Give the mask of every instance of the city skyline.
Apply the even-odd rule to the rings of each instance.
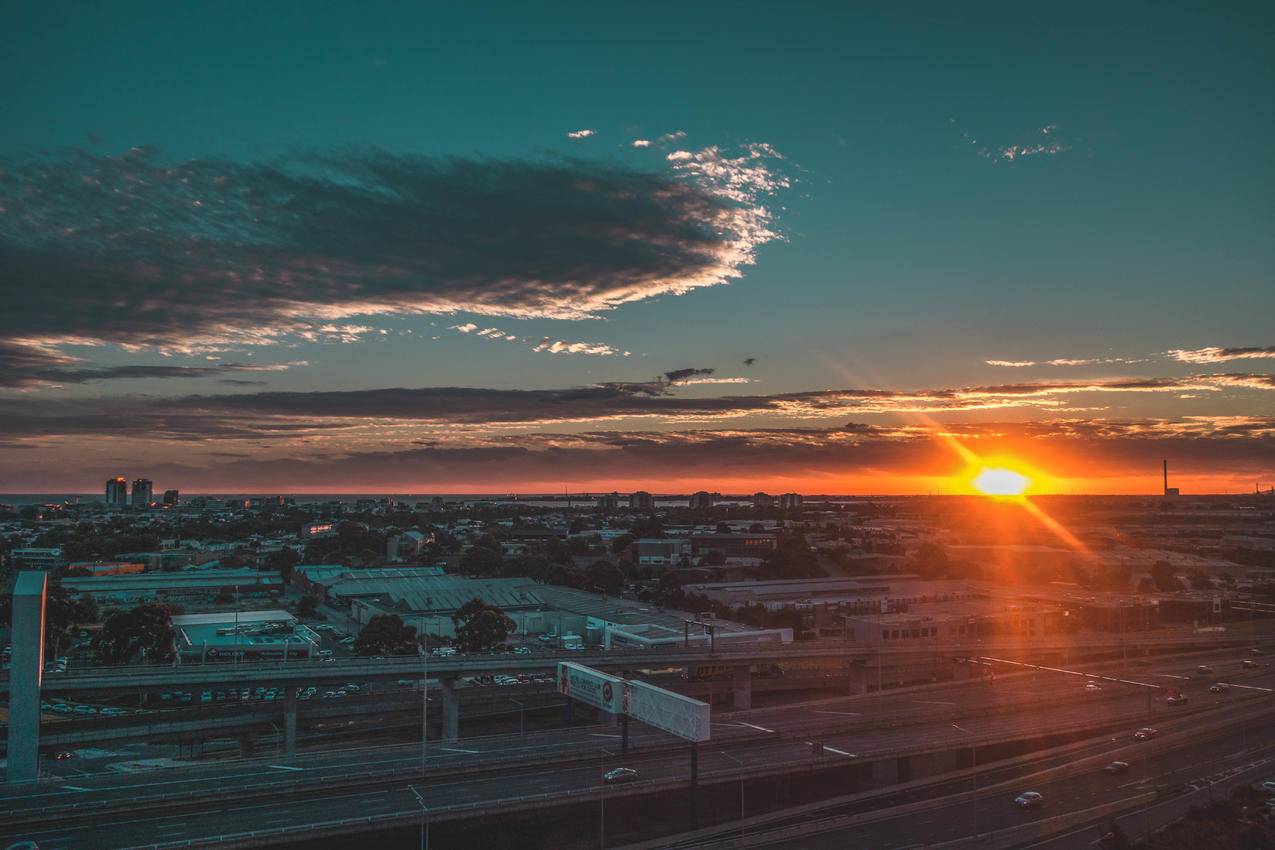
[[[970,464],[1029,469],[1032,493],[1159,494],[1163,458],[1182,493],[1248,493],[1275,483],[1275,347],[1271,181],[1272,67],[1262,42],[1272,11],[1111,9],[1056,10],[1048,24],[1021,18],[1013,6],[801,8],[778,15],[765,6],[629,11],[565,4],[532,16],[481,9],[255,7],[175,10],[156,2],[123,19],[107,9],[21,9],[1,42],[6,124],[0,131],[0,294],[10,306],[0,332],[0,493],[99,493],[109,477],[145,478],[185,492],[504,493],[607,491],[869,494],[969,492]]]

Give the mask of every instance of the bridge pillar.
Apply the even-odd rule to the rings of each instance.
[[[18,574],[12,597],[10,691],[9,696],[6,783],[33,783],[38,780],[39,752],[40,691],[43,663],[47,574],[39,571],[24,571]]]
[[[867,671],[865,662],[854,662],[849,665],[848,670],[848,681],[849,685],[848,690],[850,695],[858,695],[867,693],[868,688],[867,679]]]
[[[284,711],[284,751],[287,756],[293,756],[296,752],[298,688],[294,685],[288,685],[285,690]]]
[[[442,739],[444,743],[455,743],[459,737],[459,699],[456,691],[454,678],[440,678],[442,697]]]
[[[733,667],[733,681],[732,692],[734,710],[751,710],[752,680],[750,665]]]

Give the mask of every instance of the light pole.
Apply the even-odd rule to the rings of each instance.
[[[408,785],[409,788],[415,797],[421,809],[420,842],[420,846],[421,850],[428,850],[429,842],[429,822],[427,818],[427,808],[422,795],[413,785]]]
[[[603,785],[602,794],[600,798],[600,847],[605,850],[606,846],[605,835],[605,800],[607,788],[605,764],[605,759],[607,755],[614,755],[605,749],[600,749],[600,757]]]
[[[421,769],[422,779],[424,779],[426,771],[427,750],[428,714],[428,688],[427,684],[428,674],[428,652],[422,648],[421,653],[423,664],[423,670],[421,682],[422,706],[421,747]]]
[[[520,736],[525,736],[525,703],[513,698],[507,698],[510,702],[518,706],[520,711]]]
[[[742,761],[735,757],[724,751],[720,751],[722,755],[729,759],[741,768],[739,783],[740,835],[741,843],[745,834],[745,822],[744,824],[745,812],[744,765]]]
[[[973,809],[973,823],[975,838],[979,835],[978,820],[978,796],[979,780],[977,770],[977,740],[975,734],[955,723],[951,723],[953,728],[971,737],[973,784],[974,788]]]

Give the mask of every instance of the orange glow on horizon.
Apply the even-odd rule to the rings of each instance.
[[[1031,484],[1031,479],[1013,470],[996,467],[986,467],[971,482],[972,486],[985,495],[994,496],[1021,496]]]

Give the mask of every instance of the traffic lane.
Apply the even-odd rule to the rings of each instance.
[[[968,715],[1023,710],[1026,702],[1046,698],[1055,711],[1063,710],[1063,715],[1051,714],[1051,722],[1073,720],[1091,714],[1096,702],[1137,700],[1122,688],[1105,689],[1097,694],[1084,693],[1071,679],[1065,686],[1052,685],[1053,696],[1027,689],[1023,680],[1004,680],[1004,688],[975,681],[952,687],[964,691],[958,700],[920,698],[913,695],[893,695],[886,706],[895,726],[951,715],[960,720]],[[819,708],[790,711],[772,721],[775,727],[766,727],[761,723],[738,723],[731,732],[732,722],[719,723],[719,738],[750,737],[773,729],[781,731],[807,724],[854,723],[858,717],[867,728],[877,719],[866,713],[839,710],[838,703],[821,703]],[[369,759],[367,749],[326,754],[307,754],[287,761],[289,765],[302,766],[308,774],[348,770],[350,766],[375,766],[387,770],[402,769],[419,760],[417,745],[406,745],[400,755]],[[194,769],[201,773],[141,784],[152,791],[160,786],[215,784],[224,780],[269,781],[272,777],[283,784],[273,759],[261,759],[255,769],[238,766],[242,762],[234,762],[224,771],[202,764]],[[476,748],[481,752],[498,751],[512,758],[532,756],[539,747],[561,751],[563,746],[590,748],[594,741],[579,740],[574,730],[564,732],[557,740],[530,747],[521,742],[498,741],[493,749],[478,739],[468,739],[453,759],[436,751],[431,763],[442,766],[463,764]],[[103,779],[77,774],[75,790],[58,789],[40,794],[46,798],[86,793],[81,788],[95,789],[98,784],[119,786],[121,795],[134,792],[139,785],[112,774]],[[1275,670],[1245,671],[1257,678],[1271,677]],[[643,732],[635,730],[633,740],[637,747],[647,743]],[[747,713],[749,717],[766,718],[773,710]],[[669,744],[671,737],[656,733],[649,737]],[[1180,660],[1165,664],[1176,669],[1185,666]],[[1242,671],[1239,659],[1230,659],[1237,672]],[[906,702],[920,703],[909,710],[903,707]],[[1187,682],[1187,690],[1201,683]],[[932,691],[926,691],[926,698],[937,695]],[[1059,701],[1059,693],[1066,694],[1067,699]],[[543,742],[545,733],[541,733],[536,739]],[[864,708],[862,699],[853,702]],[[1069,712],[1062,703],[1070,704]]]
[[[993,790],[974,798],[888,818],[872,823],[814,836],[786,838],[769,846],[828,850],[850,846],[866,848],[893,848],[913,843],[926,844],[975,836],[982,833],[1010,828],[1038,818],[1051,817],[1125,799],[1134,799],[1159,784],[1171,784],[1209,775],[1230,761],[1251,759],[1253,747],[1275,744],[1275,729],[1268,723],[1255,723],[1250,730],[1231,734],[1217,741],[1204,743],[1187,742],[1169,752],[1141,758],[1120,754],[1131,766],[1128,774],[1108,776],[1099,770],[1062,779],[1031,783],[1027,779],[1018,791]],[[1044,804],[1038,809],[1025,811],[1013,806],[1013,797],[1025,790],[1036,790],[1044,795]]]
[[[964,719],[960,724],[938,721],[866,730],[852,728],[811,733],[834,755],[861,757],[885,755],[904,747],[928,744],[938,747],[962,748],[981,736],[1042,734],[1079,721],[1124,722],[1132,728],[1145,719],[1137,700],[1101,700],[1089,695],[1077,705],[1054,704],[1047,713],[1023,712],[1003,718],[979,716]],[[369,758],[369,753],[362,749],[307,762],[287,760],[283,765],[267,758],[246,769],[236,762],[225,769],[139,782],[115,777],[76,777],[74,783],[35,794],[28,792],[0,800],[14,810],[52,802],[64,802],[95,790],[95,780],[106,786],[96,796],[135,799],[140,795],[191,791],[203,784],[214,790],[225,783],[271,781],[279,788],[295,786],[300,779],[292,773],[305,772],[307,781],[324,772],[345,772],[351,769],[409,770],[420,764],[419,746],[412,745]],[[472,762],[475,757],[497,752],[508,758],[528,758],[547,751],[561,752],[566,746],[587,755],[602,746],[618,744],[618,734],[611,725],[559,732],[557,741],[526,746],[524,740],[500,736],[487,741],[470,739],[451,747],[431,746],[430,764],[433,771]],[[718,724],[717,744],[728,747],[778,736],[781,730],[743,722]],[[642,732],[639,724],[630,737],[634,747],[676,744],[676,739],[659,732]],[[766,752],[789,759],[801,758],[810,742],[787,740]],[[834,718],[824,717],[831,727]]]

